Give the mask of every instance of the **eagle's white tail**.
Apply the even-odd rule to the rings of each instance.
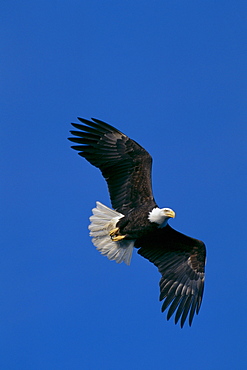
[[[125,262],[128,266],[130,263],[134,246],[134,240],[123,240],[115,242],[110,238],[109,232],[116,227],[116,225],[120,218],[124,217],[124,215],[111,209],[99,202],[96,202],[96,208],[92,209],[93,214],[90,218],[91,223],[89,226],[90,234],[93,243],[97,249],[103,255],[107,256],[107,259],[114,260],[118,263]]]

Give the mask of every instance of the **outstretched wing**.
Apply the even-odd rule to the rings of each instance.
[[[202,300],[204,287],[204,276],[206,251],[204,243],[196,239],[191,238],[176,231],[168,225],[166,227],[157,230],[148,236],[138,239],[135,244],[136,247],[141,247],[138,251],[138,253],[156,265],[162,276],[160,283],[160,301],[164,300],[162,307],[162,312],[168,308],[167,319],[168,321],[176,310],[175,318],[175,324],[181,319],[180,323],[182,328],[189,313],[189,325],[191,326],[195,311],[198,315]]]
[[[97,119],[89,120],[78,118],[84,124],[71,123],[78,131],[71,131],[71,133],[77,137],[69,138],[69,140],[78,144],[72,148],[79,151],[79,155],[87,159],[93,165],[99,168],[107,182],[111,201],[113,208],[119,212],[125,214],[131,209],[147,202],[154,202],[152,193],[151,176],[152,159],[148,152],[133,140],[113,127]]]

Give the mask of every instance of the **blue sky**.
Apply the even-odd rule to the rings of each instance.
[[[2,143],[1,166],[1,211],[0,306],[0,368],[5,369],[167,369],[171,370],[190,369],[194,366],[204,369],[246,369],[246,258],[246,140],[247,136],[246,83],[246,21],[247,3],[243,1],[17,1],[8,0],[0,3],[1,24],[1,71],[0,98]],[[135,253],[130,266],[118,265],[101,256],[94,248],[88,235],[88,219],[96,200],[110,206],[106,185],[99,172],[74,152],[68,141],[70,122],[76,122],[76,116],[99,118],[115,126],[145,147],[153,157],[153,189],[158,205],[175,209],[177,218],[169,222],[175,229],[204,241],[207,247],[206,286],[202,307],[191,328],[187,325],[182,329],[160,312],[159,293],[159,273],[153,265]]]

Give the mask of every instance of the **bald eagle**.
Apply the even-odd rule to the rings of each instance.
[[[176,325],[179,320],[182,328],[188,315],[189,326],[191,326],[194,314],[199,312],[203,296],[206,249],[202,241],[189,237],[171,228],[168,223],[169,218],[175,218],[175,212],[169,208],[159,208],[154,199],[152,191],[151,176],[152,159],[148,152],[136,142],[112,126],[97,119],[89,120],[78,118],[82,124],[71,123],[79,131],[71,131],[72,137],[68,139],[77,144],[71,147],[79,152],[78,154],[100,170],[107,183],[113,210],[97,201],[90,220],[89,228],[93,243],[97,249],[110,260],[114,260],[118,263],[125,262],[128,266],[131,260],[133,248],[138,248],[138,253],[156,266],[161,274],[160,287],[160,301],[164,301],[162,305],[162,312],[168,309],[167,320],[174,314]]]

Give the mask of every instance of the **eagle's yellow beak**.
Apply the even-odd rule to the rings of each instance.
[[[166,217],[172,218],[175,218],[176,214],[175,213],[172,209],[167,208],[164,210]]]

